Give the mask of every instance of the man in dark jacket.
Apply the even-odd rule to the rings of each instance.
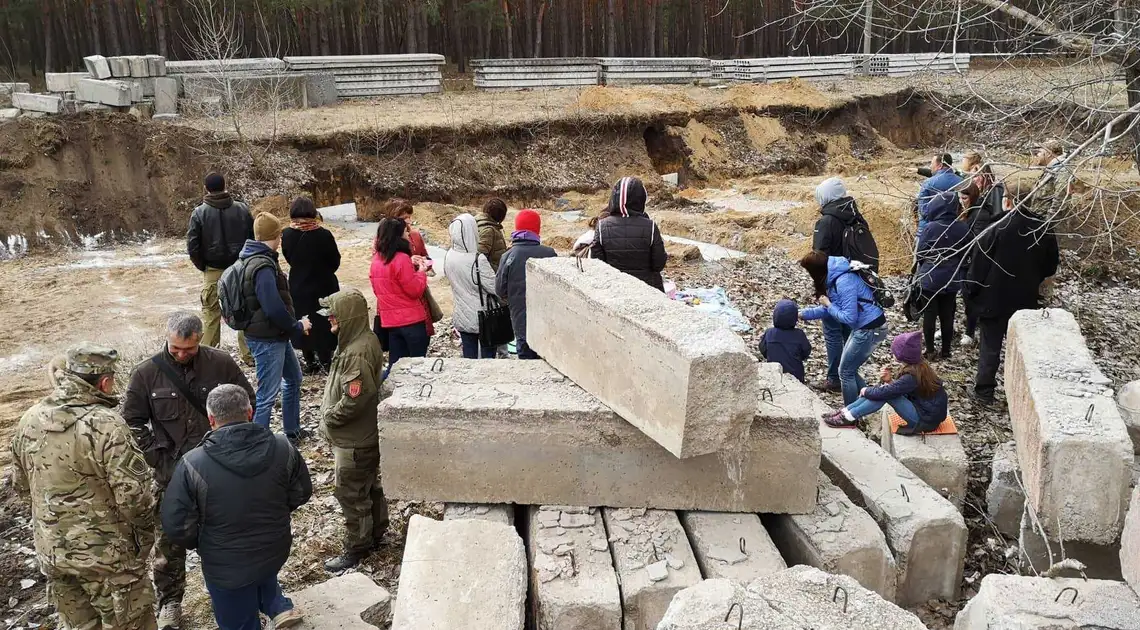
[[[647,193],[641,180],[631,177],[624,177],[612,189],[610,205],[611,215],[598,221],[590,251],[591,257],[602,260],[618,270],[638,278],[660,291],[665,291],[661,273],[665,266],[667,258],[663,238],[656,224],[645,212]]]
[[[1050,224],[1023,204],[1020,208],[1011,211],[982,237],[973,256],[963,291],[979,318],[979,362],[972,395],[978,401],[988,403],[993,401],[1002,347],[1010,318],[1018,310],[1041,308],[1039,290],[1043,281],[1056,273],[1059,263],[1059,246]]]
[[[311,326],[306,318],[296,319],[287,279],[280,269],[278,258],[282,230],[279,222],[272,214],[262,213],[255,220],[254,230],[256,240],[247,241],[239,257],[243,261],[242,290],[245,302],[253,317],[245,330],[249,346],[254,358],[258,384],[254,422],[268,429],[279,392],[282,397],[282,423],[284,431],[290,439],[299,440],[306,436],[300,425],[300,387],[303,374],[290,339],[308,333]]]
[[[203,273],[203,284],[200,296],[204,323],[204,331],[201,344],[212,347],[218,347],[220,343],[220,333],[221,311],[218,298],[217,283],[223,272],[236,261],[245,241],[253,237],[253,219],[246,204],[235,201],[227,190],[224,177],[217,173],[210,173],[205,179],[206,194],[203,203],[195,208],[191,216],[187,233],[187,250],[192,263]],[[247,365],[253,362],[243,334],[238,332],[239,355]]]
[[[292,550],[291,513],[309,500],[312,493],[311,477],[303,457],[287,439],[249,421],[253,412],[245,391],[237,385],[221,385],[210,392],[206,404],[211,430],[200,445],[186,454],[177,466],[161,506],[163,530],[176,542],[199,553],[204,580],[211,598],[216,622],[221,630],[257,630],[261,628],[258,612],[266,614],[278,629],[298,625],[304,617],[282,593],[277,576]]]
[[[961,279],[965,271],[965,261],[971,238],[968,224],[958,220],[960,209],[958,194],[951,192],[937,194],[927,206],[928,221],[919,236],[916,253],[918,265],[918,281],[922,292],[919,305],[923,310],[923,334],[928,358],[933,358],[935,347],[934,335],[936,322],[941,322],[941,358],[950,358],[954,332],[954,318]]]
[[[542,245],[540,236],[541,216],[533,210],[521,210],[516,217],[515,230],[512,234],[512,247],[503,255],[496,276],[496,292],[499,297],[508,300],[512,322],[517,344],[517,355],[519,359],[537,359],[541,358],[529,346],[526,341],[526,262],[532,258],[548,258],[558,256],[552,248]]]
[[[799,309],[795,302],[789,299],[782,299],[775,306],[772,316],[774,326],[765,331],[759,342],[759,351],[766,361],[780,364],[784,372],[793,375],[803,383],[805,377],[804,362],[811,354],[811,345],[804,331],[796,327],[799,317]]]
[[[208,393],[221,384],[239,385],[251,399],[254,391],[241,370],[228,353],[201,344],[203,325],[197,315],[186,311],[174,313],[167,321],[167,340],[163,351],[138,365],[132,374],[124,399],[122,414],[154,475],[156,505],[160,505],[176,464],[185,453],[198,446],[210,427],[204,408]],[[181,627],[181,604],[185,590],[185,549],[175,543],[159,528],[156,537],[153,571],[158,607],[158,626],[160,630]]]
[[[332,362],[321,408],[321,432],[332,448],[335,470],[334,495],[340,504],[345,518],[345,533],[343,554],[324,563],[330,572],[342,571],[357,565],[373,548],[379,546],[389,523],[386,501],[380,482],[379,467],[380,458],[377,413],[381,372],[385,366],[384,356],[378,340],[369,327],[369,309],[364,296],[356,290],[343,290],[320,300],[322,311],[329,319],[332,330],[337,335],[338,349]]]

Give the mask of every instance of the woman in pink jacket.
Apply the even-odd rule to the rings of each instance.
[[[429,315],[422,299],[427,286],[427,262],[422,256],[413,256],[409,239],[410,227],[405,220],[389,218],[383,220],[378,227],[374,248],[375,252],[370,269],[370,280],[377,304],[377,311],[382,327],[388,338],[389,363],[383,377],[401,357],[426,357],[430,337],[427,330]]]

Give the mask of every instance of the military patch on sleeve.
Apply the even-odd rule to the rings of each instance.
[[[348,383],[346,388],[346,392],[349,397],[354,399],[358,397],[361,393],[362,389],[362,384],[361,380],[357,379],[352,381]]]
[[[137,478],[147,476],[150,470],[143,457],[136,452],[133,452],[126,462],[126,470],[132,475]]]

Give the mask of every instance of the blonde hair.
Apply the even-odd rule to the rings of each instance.
[[[965,153],[963,157],[963,162],[964,170],[973,170],[981,166],[984,160],[983,156],[980,152],[972,150]],[[969,164],[971,168],[964,168]]]

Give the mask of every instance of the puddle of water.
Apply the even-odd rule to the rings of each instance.
[[[664,241],[699,247],[698,248],[703,258],[707,261],[712,261],[721,260],[727,258],[741,258],[748,254],[742,251],[729,249],[719,245],[686,239],[686,238],[663,235]]]

